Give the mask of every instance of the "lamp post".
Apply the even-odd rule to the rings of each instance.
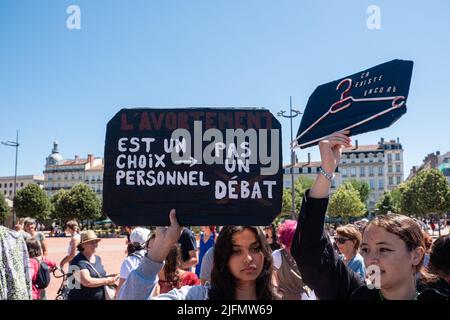
[[[6,146],[16,147],[15,164],[15,173],[14,178],[13,197],[13,202],[16,194],[17,176],[17,171],[18,151],[19,144],[18,139],[18,130],[16,133],[16,141],[2,141],[1,143]],[[16,220],[16,216],[14,206],[13,204],[13,226],[15,226]]]
[[[290,130],[291,138],[290,140],[292,143],[293,139],[293,118],[297,117],[299,115],[303,113],[297,110],[293,109],[292,108],[292,96],[290,96],[290,113],[286,115],[286,111],[281,111],[277,113],[277,116],[281,116],[285,118],[289,118],[290,120]],[[291,184],[292,194],[291,215],[294,220],[295,218],[295,199],[294,178],[294,171],[295,157],[295,153],[293,149],[291,147],[291,162],[292,166],[291,171]]]

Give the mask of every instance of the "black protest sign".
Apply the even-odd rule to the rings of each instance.
[[[178,221],[183,225],[269,225],[281,211],[282,193],[282,171],[281,126],[268,110],[253,108],[198,108],[156,109],[122,109],[108,122],[105,143],[105,161],[103,199],[103,210],[117,225],[169,225],[169,209],[176,208]]]
[[[317,87],[309,99],[293,146],[304,148],[315,145],[326,136],[337,131],[350,130],[350,135],[355,135],[388,127],[400,118],[407,111],[406,104],[411,80],[413,65],[413,61],[394,60],[341,79]]]

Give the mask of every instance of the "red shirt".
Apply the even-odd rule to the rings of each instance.
[[[180,283],[177,289],[187,285],[192,286],[196,286],[201,284],[201,283],[196,274],[191,272],[186,272],[180,276]],[[160,292],[160,294],[169,292],[170,291],[174,288],[172,284],[172,283],[163,280],[159,280]]]
[[[56,268],[56,262],[46,257],[42,256],[43,257],[37,258],[30,258],[30,271],[32,282],[32,299],[35,300],[39,300],[40,298],[40,291],[42,290],[37,289],[35,285],[37,278],[38,271],[39,267],[39,262],[35,259],[38,259],[40,262],[40,258],[42,258],[44,262],[46,262],[50,269],[52,269]]]

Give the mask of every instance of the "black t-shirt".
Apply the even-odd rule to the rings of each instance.
[[[106,272],[99,256],[95,256],[95,263],[89,263],[88,259],[80,252],[72,260],[69,265],[71,266],[77,266],[81,270],[88,270],[92,278],[101,278],[106,277]],[[105,300],[104,291],[104,285],[97,287],[93,288],[85,287],[80,284],[73,282],[79,289],[74,288],[69,291],[68,300]],[[73,267],[72,268],[69,270],[73,270]]]
[[[183,261],[186,261],[190,259],[189,251],[196,250],[197,250],[197,246],[196,239],[194,233],[190,230],[186,228],[184,228],[178,242],[180,243]]]

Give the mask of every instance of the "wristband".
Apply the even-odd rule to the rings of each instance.
[[[334,179],[335,175],[334,173],[332,174],[327,173],[320,165],[319,169],[319,173],[320,173],[327,178],[330,182]]]

